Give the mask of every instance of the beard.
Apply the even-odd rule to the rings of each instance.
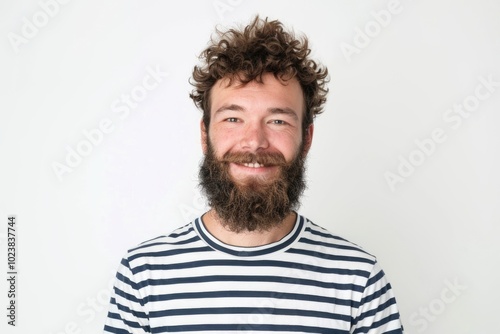
[[[209,206],[214,209],[223,226],[232,232],[255,231],[267,231],[279,225],[291,211],[297,209],[300,204],[299,199],[306,187],[304,179],[305,169],[305,154],[303,143],[292,161],[287,163],[282,153],[270,152],[256,154],[245,152],[226,153],[221,159],[217,158],[209,140],[207,151],[200,167],[199,175],[201,188],[207,198]],[[231,177],[229,170],[229,163],[243,164],[256,161],[265,166],[277,166],[279,171],[278,175],[268,179],[257,177],[249,177],[237,182]]]

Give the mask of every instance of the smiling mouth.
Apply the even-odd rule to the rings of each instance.
[[[254,162],[250,163],[244,163],[242,164],[246,167],[253,168],[260,168],[265,167],[264,164],[261,164],[257,162]]]
[[[220,161],[227,164],[234,164],[239,166],[253,169],[257,170],[261,169],[284,166],[287,164],[283,155],[279,153],[273,153],[271,152],[256,154],[248,152],[235,152],[233,153],[226,153]]]

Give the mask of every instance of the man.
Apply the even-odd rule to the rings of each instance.
[[[284,30],[281,22],[264,20],[257,17],[245,29],[222,32],[202,54],[203,65],[194,68],[191,97],[202,110],[201,133],[204,158],[200,170],[200,182],[211,209],[200,217],[170,234],[148,241],[129,251],[120,264],[104,332],[109,333],[223,333],[246,332],[307,333],[403,333],[399,314],[391,288],[375,258],[357,246],[321,228],[296,212],[304,186],[304,162],[312,143],[314,116],[321,112],[326,96],[327,70],[308,58],[310,52],[306,38],[299,40]]]

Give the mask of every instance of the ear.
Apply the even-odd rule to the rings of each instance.
[[[201,143],[203,153],[205,154],[207,153],[208,143],[208,132],[204,123],[203,118],[200,122]]]
[[[304,154],[307,154],[310,148],[311,148],[313,136],[314,128],[314,124],[310,124],[305,130],[304,141]]]

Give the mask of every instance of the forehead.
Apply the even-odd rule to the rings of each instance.
[[[303,115],[304,111],[304,100],[303,91],[300,84],[296,78],[292,78],[285,81],[278,79],[271,73],[267,73],[262,76],[262,83],[256,80],[246,83],[242,83],[236,76],[232,80],[229,78],[224,78],[217,81],[211,91],[210,104],[210,108],[212,112],[227,103],[235,104],[250,108],[256,107],[271,108],[289,108],[295,110],[299,115]]]

